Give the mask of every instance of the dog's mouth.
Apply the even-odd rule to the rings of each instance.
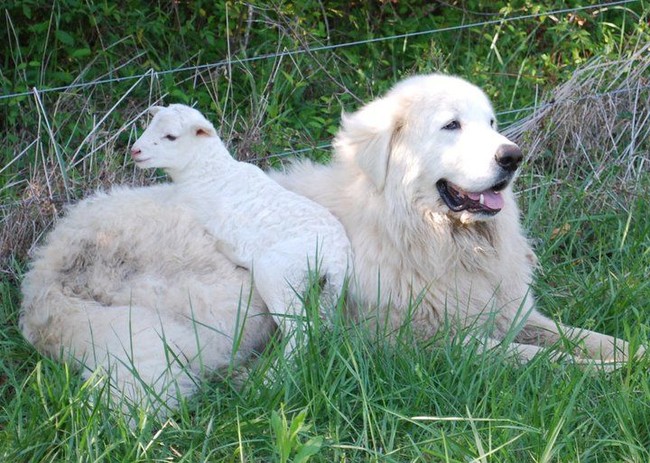
[[[455,212],[467,211],[473,213],[478,213],[488,215],[496,215],[504,206],[504,200],[500,192],[508,185],[508,180],[502,180],[486,190],[478,192],[467,192],[448,181],[442,179],[435,183],[441,197],[449,209]]]

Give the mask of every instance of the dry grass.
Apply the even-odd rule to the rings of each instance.
[[[54,94],[44,95],[34,91],[32,100],[25,105],[25,118],[32,117],[38,119],[38,124],[25,125],[16,155],[10,164],[4,167],[15,175],[0,191],[5,198],[12,198],[0,206],[0,272],[12,279],[17,280],[15,263],[25,261],[32,247],[54,223],[63,211],[66,204],[71,204],[99,189],[105,189],[115,184],[145,184],[151,182],[151,173],[148,178],[142,172],[126,167],[126,148],[134,136],[133,127],[136,119],[149,103],[144,101],[137,107],[127,101],[128,92],[112,107],[103,109],[101,101],[110,101],[105,94],[78,90]]]
[[[642,44],[627,57],[615,60],[596,59],[577,71],[570,80],[554,89],[547,98],[548,103],[540,105],[531,115],[508,128],[507,135],[518,142],[528,157],[529,168],[538,176],[553,176],[554,186],[550,192],[555,195],[562,185],[580,179],[588,179],[584,192],[591,197],[592,206],[623,207],[632,199],[646,193],[648,185],[644,178],[650,170],[650,44]]]

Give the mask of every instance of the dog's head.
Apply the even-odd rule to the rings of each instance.
[[[485,220],[498,214],[507,205],[503,194],[511,194],[510,186],[522,158],[520,149],[497,131],[495,114],[488,98],[479,88],[459,78],[435,74],[408,78],[397,85],[384,97],[374,101],[352,114],[344,115],[342,128],[335,142],[337,156],[345,162],[355,164],[380,195],[387,189],[405,192],[407,198],[433,212],[450,214],[465,222]]]

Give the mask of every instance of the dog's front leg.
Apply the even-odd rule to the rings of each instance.
[[[533,311],[528,318],[523,328],[516,337],[516,341],[543,346],[557,346],[569,351],[574,357],[598,360],[607,363],[625,362],[631,357],[644,355],[645,348],[641,347],[634,353],[630,352],[631,347],[629,343],[621,339],[586,329],[566,325],[552,320],[537,311]]]

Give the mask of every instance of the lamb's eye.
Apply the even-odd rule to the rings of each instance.
[[[490,119],[490,125],[493,129],[495,126],[495,119]]]
[[[452,121],[443,126],[443,130],[458,130],[462,127],[461,126],[460,122],[456,120],[452,120]]]
[[[170,134],[168,136],[167,134],[164,138],[170,141],[174,141],[178,138],[177,137]]]

